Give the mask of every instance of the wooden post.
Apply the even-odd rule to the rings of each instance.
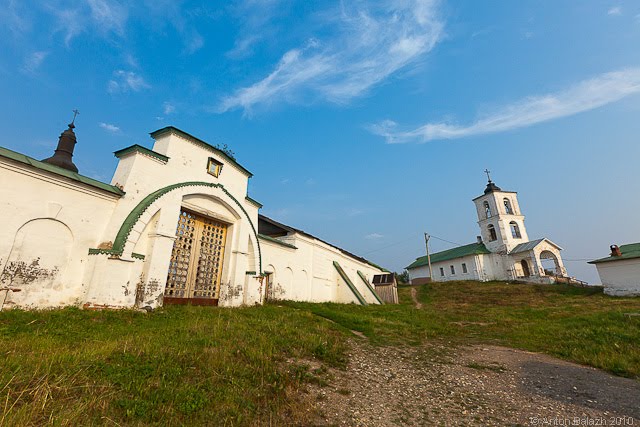
[[[432,267],[431,262],[429,249],[429,245],[428,243],[430,238],[429,234],[425,232],[424,234],[425,238],[426,251],[427,255],[428,264],[429,270],[429,275],[430,281],[433,281]]]

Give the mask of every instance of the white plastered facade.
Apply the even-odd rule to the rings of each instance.
[[[266,300],[265,265],[275,266],[277,278],[289,268],[293,274],[283,298],[310,301],[352,302],[334,275],[322,275],[318,258],[339,262],[366,299],[366,290],[355,271],[360,270],[369,277],[382,270],[348,256],[329,245],[323,246],[303,238],[295,238],[296,251],[272,242],[266,244],[258,236],[258,212],[261,205],[247,196],[248,180],[252,175],[222,151],[176,128],[168,127],[152,133],[154,143],[151,150],[136,145],[116,152],[119,161],[110,186],[78,175],[63,173],[57,168],[8,150],[0,151],[0,184],[0,290],[0,300],[5,308],[48,308],[73,305],[89,308],[154,308],[162,306],[178,221],[183,209],[226,225],[226,237],[217,304],[227,306],[259,304]],[[210,158],[223,165],[217,177],[207,172],[207,166]]]
[[[596,266],[605,294],[616,296],[640,296],[640,258],[634,258],[598,263]]]

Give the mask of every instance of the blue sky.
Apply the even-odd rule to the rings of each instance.
[[[226,3],[162,0],[125,3],[117,0],[37,1],[0,0],[0,124],[4,130],[1,145],[41,159],[50,155],[74,108],[78,108],[76,163],[82,173],[109,182],[117,162],[111,152],[135,143],[150,146],[149,132],[171,124],[214,144],[228,144],[243,165],[254,173],[249,193],[264,204],[263,213],[302,229],[397,271],[424,253],[423,231],[445,240],[432,239],[434,252],[474,241],[478,232],[472,198],[483,192],[486,167],[501,188],[518,192],[530,239],[547,236],[563,247],[569,273],[597,283],[596,269],[582,261],[606,255],[610,243],[640,242],[640,119],[640,3],[633,1],[419,1],[415,0],[349,1],[240,0]]]

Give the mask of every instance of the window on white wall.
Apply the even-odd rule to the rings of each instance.
[[[455,269],[454,265],[452,265],[450,266],[451,274],[454,275],[455,275]]]
[[[512,221],[511,220],[510,225],[512,236],[514,238],[521,238],[521,235],[518,224],[514,221]]]
[[[444,270],[445,269],[441,267],[440,270],[440,274],[443,278],[445,274]]]
[[[485,200],[483,204],[484,206],[485,214],[486,218],[490,218],[492,216],[491,209],[491,208],[488,202],[486,201]]]
[[[512,214],[514,213],[510,202],[508,198],[504,198],[504,202],[505,210],[506,214]]]
[[[464,274],[468,273],[467,267],[466,263],[462,263],[462,271]]]
[[[494,241],[497,240],[497,234],[494,225],[490,224],[488,226],[489,235],[489,239],[490,241]]]

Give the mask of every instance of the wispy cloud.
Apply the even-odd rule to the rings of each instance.
[[[69,47],[71,40],[83,32],[85,27],[83,23],[84,20],[81,11],[78,9],[59,9],[51,7],[51,12],[56,16],[57,20],[55,31],[57,33],[64,33],[64,40],[67,47]]]
[[[164,115],[168,115],[174,113],[176,110],[176,108],[174,104],[168,101],[165,101],[162,106]]]
[[[117,126],[112,124],[101,122],[100,121],[99,126],[101,128],[111,133],[118,133],[120,132],[120,128]]]
[[[104,35],[114,33],[120,36],[124,34],[125,25],[128,18],[128,10],[126,6],[114,0],[86,0],[86,2],[78,3],[74,7],[64,8],[51,4],[45,4],[44,8],[56,18],[56,22],[55,32],[64,34],[65,45],[69,46],[72,40],[77,36],[85,32],[90,31],[100,33]]]
[[[608,15],[617,16],[621,15],[622,14],[622,10],[620,6],[613,6],[615,7],[611,7],[607,12]]]
[[[25,58],[24,63],[21,70],[29,74],[34,74],[40,67],[48,55],[48,51],[37,51],[32,53]]]
[[[26,11],[23,9],[19,9],[20,6],[24,6],[22,1],[9,0],[0,7],[0,22],[2,22],[2,26],[10,30],[15,37],[21,35],[31,28],[31,22],[26,16]]]
[[[385,137],[388,143],[421,142],[442,139],[451,139],[512,130],[594,109],[617,101],[640,92],[640,68],[629,68],[603,74],[580,82],[563,91],[539,96],[531,96],[482,116],[470,125],[462,125],[439,122],[428,123],[413,130],[399,130],[395,121],[387,120],[367,127],[372,133]]]
[[[344,103],[367,92],[371,87],[383,81],[397,71],[422,57],[433,48],[443,35],[443,23],[438,17],[436,0],[391,0],[376,8],[360,1],[350,9],[343,4],[339,17],[330,22],[330,33],[335,35],[322,40],[311,39],[303,46],[286,52],[270,74],[253,85],[239,89],[233,94],[223,99],[217,109],[221,112],[241,108],[247,111],[258,104],[269,104],[280,101],[295,101],[307,95],[336,103]]]
[[[384,235],[377,233],[372,233],[365,236],[365,239],[372,240],[376,240],[380,239],[384,237]]]
[[[359,216],[365,213],[365,211],[361,209],[352,207],[351,208],[347,208],[345,211],[345,214],[349,217],[354,217]]]
[[[144,78],[132,71],[117,70],[113,74],[114,78],[108,82],[107,89],[110,94],[122,93],[132,91],[137,92],[143,89],[146,89],[151,87],[144,79]]]
[[[103,31],[112,31],[121,34],[124,32],[124,27],[128,16],[128,12],[125,6],[113,0],[87,0],[91,12],[91,16],[95,23],[99,24],[99,29]]]

